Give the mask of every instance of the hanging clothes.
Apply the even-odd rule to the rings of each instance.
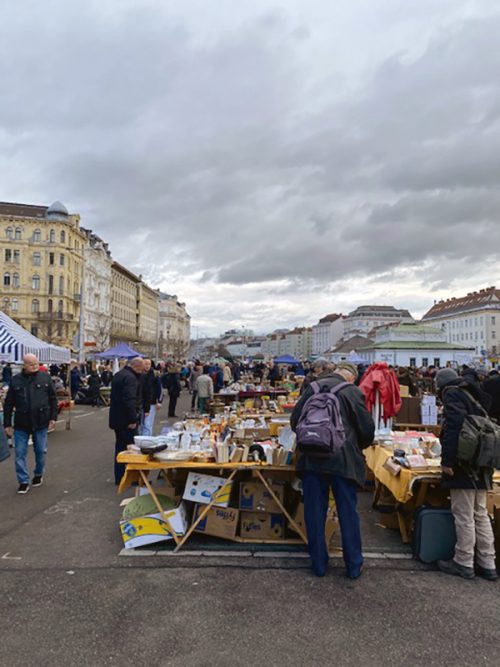
[[[364,394],[367,408],[370,412],[376,403],[377,395],[377,391],[382,411],[381,417],[386,421],[397,415],[401,409],[402,401],[400,396],[399,383],[395,371],[389,368],[386,362],[379,362],[370,366],[365,373],[359,385],[359,387]]]

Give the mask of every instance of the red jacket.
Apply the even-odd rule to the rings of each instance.
[[[385,362],[379,362],[370,366],[365,373],[359,385],[359,387],[364,395],[367,408],[370,412],[375,404],[377,392],[379,393],[382,410],[381,417],[387,420],[397,415],[400,410],[402,403],[400,395],[399,384],[396,374]]]

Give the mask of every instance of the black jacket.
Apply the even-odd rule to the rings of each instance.
[[[126,429],[129,424],[140,422],[140,416],[142,408],[141,376],[136,374],[130,366],[126,366],[114,375],[111,385],[111,395],[109,419],[109,425],[111,429]]]
[[[342,420],[346,436],[346,442],[344,447],[337,456],[329,458],[316,458],[299,453],[297,461],[297,472],[309,471],[327,474],[334,474],[356,482],[361,488],[365,481],[365,461],[362,451],[373,443],[375,427],[373,420],[366,407],[363,395],[359,388],[354,385],[350,385],[340,390],[337,395],[339,400]],[[291,417],[291,427],[295,431],[297,425],[305,403],[313,394],[312,388],[308,386],[295,407]],[[333,374],[321,377],[316,380],[320,385],[322,391],[328,391],[336,385],[345,381],[339,374]]]
[[[500,375],[498,376],[493,376],[486,379],[482,384],[482,390],[491,397],[491,403],[488,412],[490,416],[500,421]]]
[[[181,392],[181,384],[180,377],[179,373],[171,372],[167,372],[162,377],[162,383],[163,387],[167,389],[169,396],[179,396]]]
[[[143,408],[146,413],[149,413],[151,406],[161,402],[162,396],[162,389],[160,380],[153,369],[151,368],[148,372],[141,376],[142,392]]]
[[[469,475],[457,463],[458,439],[466,415],[485,415],[480,407],[470,398],[469,394],[487,410],[488,400],[484,401],[484,396],[477,382],[473,378],[465,377],[453,381],[446,385],[442,392],[443,412],[443,421],[440,439],[442,447],[442,466],[453,468],[455,474],[451,477],[443,473],[442,484],[445,488],[466,489],[474,489],[475,485]],[[491,487],[491,479],[493,471],[486,470],[486,480],[483,476],[476,485],[477,488],[484,489]]]
[[[12,424],[12,416],[14,411],[14,428],[20,430],[29,432],[47,427],[49,422],[57,420],[58,404],[55,389],[48,373],[42,371],[32,374],[27,374],[23,372],[12,377],[11,383],[4,404],[4,426],[9,428]]]

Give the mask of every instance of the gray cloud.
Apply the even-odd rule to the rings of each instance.
[[[247,288],[246,298],[216,315],[232,321],[251,311],[272,319],[272,299],[284,299],[284,317],[289,293],[337,298],[340,283],[355,301],[361,280],[373,278],[380,286],[398,271],[414,267],[403,279],[429,291],[450,288],[449,269],[460,270],[465,258],[470,278],[500,242],[498,181],[500,173],[499,13],[487,13],[494,3],[445,2],[437,16],[432,2],[420,2],[414,13],[383,6],[377,28],[387,32],[389,46],[382,49],[363,32],[364,43],[334,47],[326,59],[319,28],[298,0],[286,11],[257,8],[234,18],[223,2],[220,16],[206,19],[188,13],[201,5],[188,2],[177,13],[160,3],[111,3],[106,10],[94,3],[69,4],[52,0],[47,4],[9,2],[0,6],[0,75],[2,82],[0,113],[0,168],[5,188],[3,198],[46,203],[58,197],[82,214],[82,220],[108,240],[116,257],[159,284],[191,295],[200,318],[215,293],[219,299]],[[408,53],[390,45],[397,31],[415,35]],[[363,48],[377,65],[363,67]],[[369,7],[358,0],[351,11],[355,14]]]

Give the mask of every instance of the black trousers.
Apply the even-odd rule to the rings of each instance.
[[[193,390],[192,394],[191,405],[191,411],[194,411],[197,403],[197,397],[198,393],[197,390]]]
[[[128,444],[133,444],[135,435],[137,434],[137,429],[130,429],[126,428],[124,429],[115,429],[116,442],[115,443],[115,461],[114,465],[115,483],[117,486],[120,482],[125,472],[125,464],[117,463],[116,458],[119,452],[126,450]]]
[[[175,411],[178,398],[178,394],[171,394],[170,393],[169,398],[168,417],[174,417],[175,415]]]

